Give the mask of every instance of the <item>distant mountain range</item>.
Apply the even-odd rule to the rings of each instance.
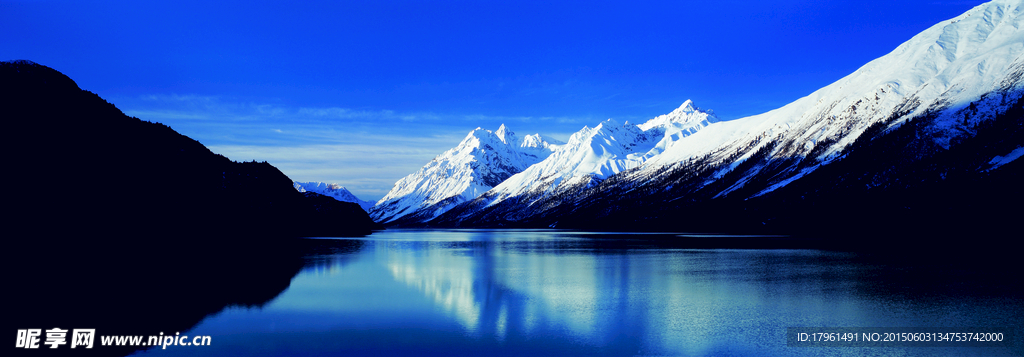
[[[997,0],[977,7],[953,19],[939,23],[840,80],[790,104],[763,114],[724,122],[688,101],[673,112],[638,124],[607,121],[579,130],[564,144],[548,140],[534,146],[502,139],[509,131],[503,126],[496,133],[477,128],[460,144],[397,183],[390,193],[369,211],[376,221],[397,226],[482,227],[527,227],[736,232],[819,232],[826,230],[847,233],[914,231],[928,227],[948,233],[956,230],[937,228],[955,226],[964,231],[980,221],[1004,225],[1019,214],[1021,156],[1024,151],[1024,120],[1021,108],[1024,91],[1024,5],[1019,1]],[[531,147],[532,156],[524,157],[521,147]]]
[[[293,187],[300,192],[311,192],[333,198],[338,201],[356,203],[365,211],[369,211],[373,207],[375,202],[361,200],[344,187],[335,183],[313,182],[294,182]]]

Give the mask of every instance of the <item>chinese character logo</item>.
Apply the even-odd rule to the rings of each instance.
[[[39,337],[41,334],[41,329],[19,329],[17,332],[16,348],[37,349],[39,346]]]
[[[95,329],[74,329],[72,335],[71,349],[77,346],[83,346],[88,349],[93,348],[93,344],[95,339]]]
[[[44,344],[50,345],[50,349],[56,349],[59,345],[63,345],[67,344],[66,339],[66,335],[69,330],[63,330],[56,327],[52,329],[46,330],[46,340]]]

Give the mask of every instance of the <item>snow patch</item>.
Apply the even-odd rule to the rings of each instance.
[[[1005,156],[996,156],[987,163],[992,166],[985,171],[990,171],[1013,161],[1021,157],[1024,153],[1024,147],[1018,147]]]

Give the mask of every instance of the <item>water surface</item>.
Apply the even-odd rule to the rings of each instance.
[[[522,230],[389,230],[364,238],[350,249],[328,250],[308,256],[306,265],[282,294],[261,308],[231,307],[206,319],[187,334],[212,336],[212,346],[169,346],[166,350],[152,349],[139,355],[442,355],[881,355],[1022,355],[1020,344],[1009,348],[786,348],[786,328],[797,326],[859,327],[891,327],[1002,326],[1020,331],[1024,315],[1017,282],[979,278],[979,273],[955,264],[923,263],[890,256],[881,258],[857,253],[804,250],[685,249],[672,244],[673,235],[607,234]]]

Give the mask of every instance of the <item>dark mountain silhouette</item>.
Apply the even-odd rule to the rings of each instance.
[[[5,202],[16,210],[18,226],[32,232],[55,235],[79,232],[97,232],[120,237],[137,234],[182,236],[227,234],[238,235],[252,234],[286,236],[338,236],[367,234],[376,226],[357,205],[309,197],[295,190],[290,179],[266,162],[234,162],[211,152],[199,142],[178,133],[167,126],[130,117],[95,94],[81,89],[68,77],[55,70],[28,61],[0,62],[0,97],[6,131],[7,178],[21,182],[32,190],[10,188]]]
[[[210,314],[232,305],[261,306],[282,292],[302,266],[311,241],[295,239],[304,236],[363,236],[378,227],[358,205],[295,190],[291,180],[267,162],[233,162],[164,125],[131,118],[95,94],[81,89],[70,78],[50,68],[27,61],[0,62],[0,116],[4,125],[4,237],[6,254],[5,293],[10,307],[4,311],[4,333],[14,335],[18,329],[95,328],[98,335],[147,335],[183,333]],[[94,349],[17,350],[24,354],[125,355],[140,347],[100,347],[98,338]],[[336,241],[342,245],[358,245],[358,241]]]

